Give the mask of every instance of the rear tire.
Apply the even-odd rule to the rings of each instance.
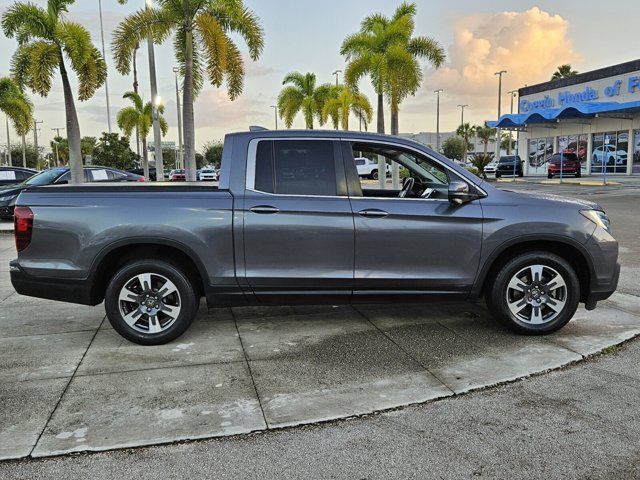
[[[376,180],[378,180],[379,176],[378,175],[378,170],[373,170],[371,173],[371,179]]]
[[[186,274],[178,267],[163,261],[147,259],[129,263],[118,270],[110,281],[105,294],[105,308],[108,319],[115,330],[126,339],[141,345],[159,345],[167,343],[177,338],[185,332],[192,322],[198,311],[199,300],[196,290]]]
[[[576,273],[569,263],[559,256],[548,252],[538,251],[519,255],[508,261],[499,271],[487,288],[485,294],[486,303],[492,315],[510,329],[521,334],[532,335],[547,334],[558,330],[568,323],[575,313],[580,300],[580,283]]]

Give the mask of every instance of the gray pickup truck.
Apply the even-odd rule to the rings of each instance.
[[[537,196],[498,190],[429,148],[405,139],[381,135],[333,131],[254,131],[227,135],[225,139],[220,184],[90,184],[30,188],[19,196],[15,213],[17,260],[10,262],[11,281],[19,294],[90,305],[104,301],[109,321],[122,336],[141,344],[161,344],[176,338],[188,328],[204,296],[210,307],[267,304],[319,304],[472,300],[484,297],[491,314],[514,330],[527,334],[542,334],[558,330],[572,318],[580,301],[590,310],[615,291],[619,275],[618,246],[602,208],[593,203],[548,196]],[[359,178],[355,157],[398,162],[403,179],[401,189],[380,188],[378,181]]]

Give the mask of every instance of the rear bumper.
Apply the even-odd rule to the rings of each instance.
[[[38,277],[30,275],[25,272],[20,267],[16,259],[10,262],[10,275],[12,284],[17,293],[27,296],[87,305],[95,305],[100,302],[92,301],[90,281],[86,280],[43,277]]]

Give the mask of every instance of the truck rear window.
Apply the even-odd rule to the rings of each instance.
[[[337,195],[336,173],[332,142],[323,140],[275,140],[258,142],[256,157],[255,189],[261,191],[269,193],[293,195],[312,195],[333,196]]]

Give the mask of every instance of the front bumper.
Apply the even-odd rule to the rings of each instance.
[[[616,263],[613,275],[609,281],[601,281],[592,282],[585,303],[588,305],[596,302],[605,300],[611,296],[616,291],[620,274],[620,264]]]
[[[27,274],[19,265],[18,260],[10,261],[10,275],[12,284],[17,293],[22,295],[53,300],[86,305],[95,305],[100,302],[93,301],[91,293],[91,283],[87,280],[42,277],[38,277]]]

